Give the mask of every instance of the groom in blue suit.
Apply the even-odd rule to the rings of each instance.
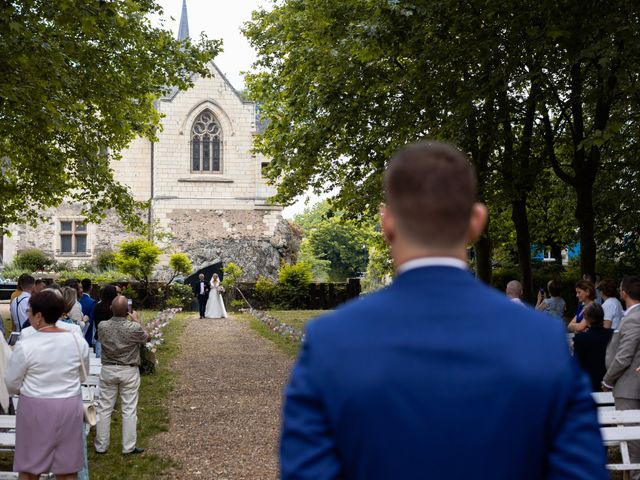
[[[588,380],[570,356],[563,324],[554,318],[510,302],[506,297],[475,279],[466,264],[466,245],[481,236],[487,222],[487,208],[476,202],[476,177],[465,155],[448,143],[428,142],[403,147],[390,162],[384,177],[387,206],[381,210],[381,224],[394,260],[397,276],[390,287],[347,304],[309,324],[305,341],[286,389],[280,455],[282,480],[356,479],[361,480],[472,480],[514,480],[565,479],[608,480],[605,454]]]

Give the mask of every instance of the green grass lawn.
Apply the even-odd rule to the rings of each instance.
[[[259,320],[249,313],[236,313],[233,316],[246,324],[260,335],[265,338],[273,342],[277,348],[290,357],[295,357],[299,349],[299,343],[284,337],[272,330]],[[328,311],[322,310],[292,310],[288,311],[278,310],[268,310],[267,314],[296,329],[302,331],[307,321],[320,315]]]
[[[292,327],[300,331],[303,331],[305,325],[309,320],[328,312],[328,310],[269,310],[265,312],[271,316]]]

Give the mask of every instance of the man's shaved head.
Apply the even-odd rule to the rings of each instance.
[[[127,316],[128,312],[128,298],[122,295],[116,297],[113,301],[111,305],[111,310],[114,316],[123,317]]]

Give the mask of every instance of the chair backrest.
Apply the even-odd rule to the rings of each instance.
[[[603,408],[598,408],[598,417],[600,425],[604,426],[607,425],[640,425],[640,410],[617,410],[605,407]]]
[[[592,397],[594,401],[598,406],[609,405],[614,405],[614,398],[612,392],[593,392]]]

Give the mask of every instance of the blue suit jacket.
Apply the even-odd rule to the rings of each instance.
[[[308,324],[306,339],[286,390],[280,455],[282,479],[357,479],[364,480],[459,479],[516,480],[563,479],[608,480],[605,453],[587,379],[568,352],[564,326],[557,319],[508,301],[505,296],[475,279],[469,272],[451,267],[426,267],[408,271],[398,277],[390,287],[353,302]]]

